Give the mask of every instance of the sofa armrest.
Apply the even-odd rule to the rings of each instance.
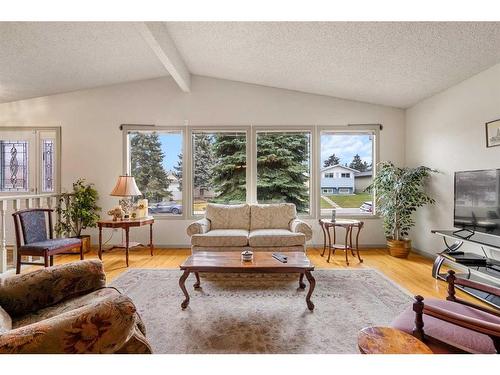
[[[0,336],[0,353],[46,353],[112,353],[119,350],[135,332],[136,320],[136,309],[131,300],[123,295],[116,295],[93,304],[69,311],[54,317],[8,331]]]
[[[306,241],[310,240],[312,237],[312,229],[310,225],[303,221],[299,219],[293,219],[290,223],[290,231],[297,233],[302,233],[306,236]]]
[[[98,260],[85,260],[41,269],[25,274],[8,277],[0,279],[0,305],[13,317],[19,316],[34,312],[57,303],[67,298],[96,290],[105,286],[106,279],[103,267],[102,262]]]
[[[187,229],[187,233],[190,237],[195,234],[203,234],[209,231],[210,231],[210,220],[204,218],[190,224]]]

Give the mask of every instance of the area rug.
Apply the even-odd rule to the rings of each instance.
[[[194,274],[186,282],[191,299],[188,309],[182,310],[180,306],[183,296],[178,284],[181,270],[130,269],[110,284],[130,297],[134,302],[146,325],[147,335],[155,353],[345,353],[357,353],[357,333],[363,327],[375,325],[388,325],[412,300],[410,295],[377,271],[372,269],[354,270],[317,270],[312,273],[316,279],[316,288],[312,297],[315,307],[313,313],[307,309],[305,298],[308,287],[304,290],[298,289],[298,275],[244,274],[201,274],[201,290],[193,290]]]

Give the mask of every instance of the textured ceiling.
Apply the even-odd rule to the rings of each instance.
[[[167,28],[177,48],[191,73],[220,78],[405,108],[500,62],[500,23],[485,23],[331,22],[166,22]],[[18,23],[0,22],[0,102],[10,101],[124,82],[151,78],[168,75],[167,71],[145,41],[133,23],[120,22],[44,23]]]
[[[0,102],[5,102],[106,85],[129,81],[145,79],[168,75],[164,68],[150,49],[132,23],[95,22],[69,23],[26,22],[20,23],[0,22]]]
[[[188,67],[193,74],[203,75],[344,98],[404,108],[453,85],[495,64],[500,62],[500,23],[441,23],[331,22],[322,23],[308,22],[250,22],[246,23],[226,22],[167,22],[168,29]]]

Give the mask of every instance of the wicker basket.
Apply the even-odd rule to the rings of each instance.
[[[387,243],[390,255],[394,257],[401,258],[407,258],[410,252],[411,248],[411,240],[397,240],[387,239]]]

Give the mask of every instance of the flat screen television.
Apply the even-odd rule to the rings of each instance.
[[[474,232],[481,232],[500,236],[500,169],[491,169],[489,170],[465,171],[455,173],[454,221],[454,226],[463,230],[468,230]]]

